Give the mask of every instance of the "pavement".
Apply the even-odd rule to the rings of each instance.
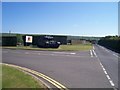
[[[61,52],[57,51],[41,51],[23,50],[19,50],[3,49],[2,54],[2,62],[4,63],[8,63],[17,65],[28,68],[34,70],[35,70],[48,76],[59,82],[65,86],[69,88],[106,88],[105,90],[107,90],[107,88],[116,88],[118,87],[118,54],[107,49],[98,45],[94,45],[93,50],[87,51],[71,51],[67,52],[65,51]]]

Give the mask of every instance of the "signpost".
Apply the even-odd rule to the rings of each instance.
[[[26,36],[26,45],[27,47],[27,43],[32,43],[33,39],[33,37],[31,36]]]

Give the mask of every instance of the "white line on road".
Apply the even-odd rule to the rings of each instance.
[[[112,54],[118,58],[119,56],[115,54]]]
[[[112,87],[115,87],[115,85],[108,74],[101,62],[100,63],[100,64],[106,76],[110,83]],[[116,90],[115,88],[114,90]]]
[[[76,53],[64,52],[54,52],[52,53],[64,54],[76,54]]]
[[[91,49],[90,52],[91,57],[93,57],[93,54]]]
[[[106,71],[104,67],[102,67],[104,71]]]
[[[95,55],[96,58],[97,56],[97,55],[94,50],[92,50],[94,55]]]
[[[106,71],[103,72],[107,75],[108,75]]]
[[[111,52],[106,49],[105,50],[107,52]]]
[[[69,54],[73,54],[73,55],[77,53],[71,53]]]
[[[111,85],[114,86],[115,86],[112,80],[110,80]]]
[[[109,81],[111,78],[108,76],[110,75],[106,75]]]
[[[105,51],[109,53],[113,53],[114,56],[118,58],[120,58],[117,53],[116,55],[115,52],[111,51],[110,50],[105,48],[101,46],[98,47],[100,47],[105,50]]]

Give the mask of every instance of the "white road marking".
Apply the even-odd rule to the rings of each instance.
[[[64,54],[76,54],[76,53],[64,52],[51,52],[53,53]]]
[[[69,54],[73,54],[73,55],[77,53],[71,53]]]
[[[95,56],[96,58],[97,56],[97,55],[94,50],[92,50]]]
[[[104,71],[106,71],[104,67],[102,66]]]
[[[105,48],[99,45],[97,46],[101,47],[103,49]]]
[[[101,66],[106,76],[110,83],[113,88],[115,85],[108,74],[104,67],[100,61],[99,59],[99,61]],[[114,90],[116,90],[115,88]]]
[[[105,71],[104,72],[107,76],[107,72]]]
[[[106,52],[111,53],[109,52],[113,53],[115,53],[101,46],[98,47],[100,47],[106,51]],[[112,54],[118,58],[120,58],[118,55],[119,54]]]
[[[113,53],[114,56],[119,57],[118,55],[114,54]]]
[[[111,85],[114,86],[115,86],[115,85],[111,79],[110,81]]]
[[[110,75],[106,75],[109,81],[111,78],[108,76]]]
[[[93,54],[91,49],[90,52],[91,57],[93,57]]]
[[[111,52],[106,49],[105,50],[107,52]]]
[[[101,61],[100,64],[102,67]]]

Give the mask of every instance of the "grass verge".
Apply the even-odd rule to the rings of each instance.
[[[60,47],[58,48],[41,48],[26,46],[28,47],[24,46],[12,47],[1,47],[3,48],[16,49],[30,50],[40,50],[53,51],[81,51],[88,50],[92,49],[92,44],[79,44],[77,45],[60,45]]]
[[[42,83],[37,81],[36,79],[29,75],[19,70],[18,70],[15,68],[4,65],[2,65],[2,88],[41,88],[41,90],[48,90]]]

